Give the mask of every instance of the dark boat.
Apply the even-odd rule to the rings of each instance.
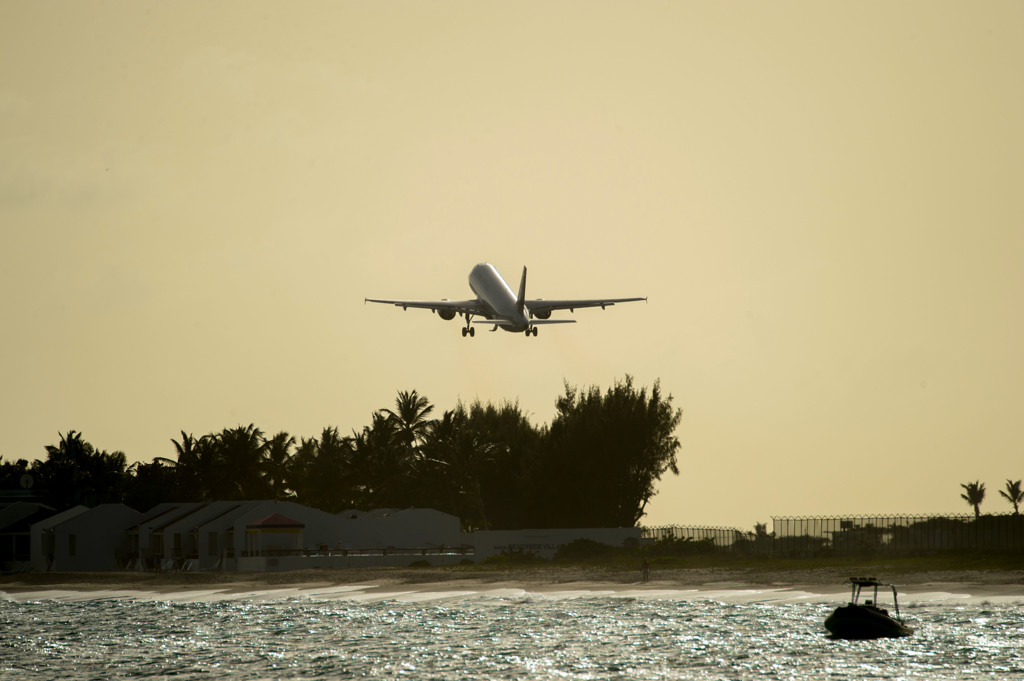
[[[900,620],[896,589],[893,585],[880,583],[876,578],[850,578],[849,582],[852,587],[851,601],[847,605],[838,607],[825,621],[824,625],[834,638],[847,639],[873,639],[887,637],[900,637],[912,635],[913,629]],[[878,607],[878,587],[888,587],[892,589],[895,616],[890,616],[887,610]],[[858,603],[863,587],[870,587],[874,589],[873,599],[866,599],[863,604]]]

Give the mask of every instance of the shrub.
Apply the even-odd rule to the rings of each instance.
[[[698,540],[687,538],[665,537],[648,546],[646,553],[652,557],[701,555],[715,552],[716,548],[713,540],[709,538]]]
[[[517,551],[493,555],[488,557],[482,561],[483,564],[494,567],[509,566],[529,565],[547,562],[545,559],[532,552]]]
[[[555,556],[555,562],[579,562],[599,560],[603,560],[620,555],[623,551],[616,547],[584,538],[580,538],[560,547]]]

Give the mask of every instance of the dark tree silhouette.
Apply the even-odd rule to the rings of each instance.
[[[145,510],[163,502],[177,502],[190,500],[181,488],[180,472],[173,463],[168,463],[166,459],[156,458],[150,463],[134,462],[127,470],[128,476],[124,502],[129,507],[138,510]]]
[[[3,461],[0,456],[0,489],[18,489],[21,485],[21,480],[24,475],[29,472],[29,462],[24,459],[20,459],[14,462],[8,461]]]
[[[414,477],[414,463],[410,451],[398,436],[396,428],[397,420],[390,417],[383,411],[373,413],[371,425],[365,426],[361,432],[353,434],[352,440],[354,461],[363,478],[365,495],[362,500],[366,508],[402,508],[416,505],[415,499],[419,490]]]
[[[972,483],[960,484],[965,491],[961,496],[974,510],[976,518],[980,517],[980,505],[983,501],[985,497],[985,484],[978,481]]]
[[[312,501],[317,498],[316,488],[317,474],[314,470],[318,457],[318,442],[316,438],[301,438],[292,456],[292,462],[288,474],[288,488],[293,490],[299,503],[321,508],[318,504]]]
[[[433,422],[429,435],[423,447],[425,477],[431,495],[439,504],[435,507],[460,517],[466,529],[490,529],[485,501],[481,489],[481,477],[483,470],[495,463],[495,455],[502,447],[500,443],[484,438],[476,429],[469,427],[467,414],[460,408],[446,412],[441,419]]]
[[[529,491],[535,485],[534,480],[528,477],[532,463],[539,457],[544,431],[534,427],[516,403],[506,402],[498,406],[476,402],[469,407],[465,427],[471,429],[480,441],[496,445],[488,450],[484,464],[476,472],[480,488],[480,494],[485,504],[488,524],[492,529],[518,529],[527,525]]]
[[[337,428],[331,427],[324,429],[319,440],[314,438],[302,440],[295,455],[290,480],[298,501],[323,510],[334,512],[360,507],[363,496],[361,481],[354,468],[352,440],[339,436]]]
[[[430,430],[432,422],[427,418],[434,408],[426,397],[419,395],[416,390],[410,391],[400,391],[396,400],[396,410],[386,409],[380,410],[391,422],[394,429],[394,438],[396,443],[408,449],[410,456],[415,456]]]
[[[197,501],[294,498],[301,503],[334,512],[349,509],[430,507],[458,515],[466,528],[488,528],[633,526],[643,515],[658,479],[668,470],[678,473],[676,454],[680,444],[673,434],[682,416],[656,382],[651,390],[635,388],[629,376],[603,393],[596,386],[583,391],[566,385],[550,427],[535,428],[516,403],[458,405],[439,419],[430,419],[434,406],[415,390],[399,392],[393,407],[373,412],[371,424],[343,438],[334,427],[324,429],[319,437],[299,441],[282,431],[269,439],[253,423],[198,437],[181,430],[181,440],[173,439],[175,459],[159,457],[126,470],[124,453],[98,452],[74,430],[47,449],[47,461],[0,463],[0,475],[8,483],[27,469],[62,509],[79,502],[88,505],[125,499],[141,511],[161,501]]]
[[[676,453],[680,445],[674,433],[683,413],[671,405],[671,395],[663,398],[657,381],[650,391],[634,388],[632,378],[628,375],[624,381],[618,382],[603,395],[596,386],[584,392],[565,384],[565,394],[556,402],[557,412],[546,436],[546,445],[531,475],[536,489],[544,494],[530,505],[537,513],[532,520],[540,527],[633,527],[644,514],[646,505],[655,492],[655,484],[667,470],[678,474]]]
[[[1022,480],[1013,481],[1006,479],[1005,491],[999,490],[1000,495],[1013,505],[1014,511],[1014,515],[1019,515],[1019,505],[1024,499],[1024,491],[1022,491]]]
[[[292,463],[292,449],[295,444],[294,438],[284,432],[280,432],[265,442],[264,478],[271,491],[272,498],[276,500],[284,500],[294,496],[289,492],[288,483]]]
[[[125,454],[121,452],[108,453],[104,451],[98,451],[88,442],[82,439],[82,434],[70,429],[66,435],[61,435],[59,444],[46,446],[47,456],[46,461],[36,461],[31,468],[31,473],[39,479],[41,488],[47,490],[47,497],[52,505],[60,510],[77,505],[93,506],[103,503],[115,503],[124,501],[127,462]]]
[[[251,424],[247,426],[239,426],[233,429],[225,429],[219,434],[211,438],[210,443],[214,450],[218,473],[216,478],[221,487],[217,491],[216,498],[230,500],[257,499],[267,499],[271,493],[270,485],[265,477],[267,444],[261,430]]]
[[[204,436],[198,439],[182,430],[180,442],[172,439],[176,454],[176,460],[159,457],[154,458],[154,463],[159,462],[174,468],[177,479],[177,487],[181,495],[177,500],[184,501],[209,501],[215,497],[214,489],[222,489],[226,485],[220,480],[225,476],[216,459],[216,453],[212,445],[212,436]]]

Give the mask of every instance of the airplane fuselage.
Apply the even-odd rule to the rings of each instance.
[[[509,332],[519,333],[528,329],[531,325],[524,309],[517,307],[517,296],[493,266],[487,263],[481,263],[472,268],[469,277],[469,284],[472,291],[489,310],[490,314],[486,315],[489,319],[503,319],[500,327]]]

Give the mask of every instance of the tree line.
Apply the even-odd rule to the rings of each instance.
[[[124,452],[99,450],[73,430],[61,435],[58,444],[47,446],[45,460],[0,462],[0,487],[15,488],[26,473],[54,508],[120,502],[143,511],[162,501],[194,501],[267,499],[290,500],[331,512],[355,509],[429,507],[458,516],[466,529],[508,529],[566,527],[632,527],[640,520],[661,476],[668,471],[678,475],[676,455],[681,445],[674,434],[683,414],[656,381],[650,389],[637,387],[628,375],[603,392],[595,386],[582,390],[565,383],[565,392],[556,400],[554,417],[548,426],[534,426],[516,403],[458,405],[436,416],[434,404],[414,390],[399,392],[393,407],[374,411],[369,424],[344,436],[336,427],[325,427],[318,437],[296,439],[284,431],[270,436],[251,423],[196,437],[185,431],[171,440],[174,455],[128,465]]]
[[[984,501],[986,494],[985,484],[978,481],[961,484],[964,491],[960,496],[967,504],[973,508],[976,518],[980,517],[980,505]],[[1024,489],[1022,489],[1022,480],[1013,481],[1007,478],[1004,490],[999,490],[1000,495],[1013,506],[1013,515],[1019,515],[1019,506],[1024,500]]]

